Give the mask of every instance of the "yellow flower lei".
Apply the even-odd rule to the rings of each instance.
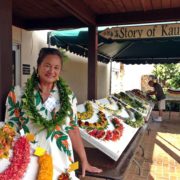
[[[108,125],[108,121],[105,115],[102,111],[99,111],[98,114],[99,118],[98,122],[90,123],[86,121],[87,122],[84,122],[80,120],[78,120],[78,123],[81,128],[90,129],[106,129]]]
[[[78,119],[81,120],[85,120],[90,119],[93,115],[94,111],[93,110],[92,104],[89,102],[88,101],[85,105],[86,112],[81,112],[83,113],[77,112]]]
[[[38,180],[52,180],[53,174],[53,168],[52,157],[50,155],[46,154],[43,154],[45,155],[39,157],[39,162],[38,160],[39,164],[39,168],[40,166],[38,176]]]

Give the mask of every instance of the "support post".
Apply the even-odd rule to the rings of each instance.
[[[98,36],[97,27],[95,26],[91,26],[89,27],[88,48],[88,100],[97,99],[97,56],[98,40]]]
[[[12,84],[12,0],[0,0],[0,25],[1,23],[0,32],[0,121],[4,121],[5,109],[5,103],[6,97],[10,88]]]

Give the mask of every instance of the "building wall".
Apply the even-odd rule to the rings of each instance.
[[[78,104],[80,104],[87,100],[87,80],[88,74],[87,69],[88,71],[87,62],[87,58],[82,57],[69,52],[65,52],[67,53],[64,55],[68,56],[68,60],[64,62],[63,69],[61,75],[67,82],[70,86],[70,87],[74,92],[78,100]],[[97,75],[98,73],[97,82],[97,99],[103,98],[107,96],[109,93],[109,84],[110,78],[109,71],[109,65],[102,63],[98,62]]]
[[[18,28],[14,26],[12,26],[12,37],[13,43],[15,43],[20,44],[22,40],[22,29]]]
[[[25,64],[30,64],[31,70],[31,74],[33,70],[33,67],[36,67],[36,62],[38,55],[39,50],[43,47],[47,47],[47,32],[49,31],[28,31],[13,27],[13,42],[19,43],[21,47],[21,86],[23,86],[29,76],[30,75],[23,75],[22,72],[22,65]],[[63,69],[61,75],[67,82],[71,88],[75,93],[77,97],[79,105],[81,103],[82,103],[87,100],[87,58],[82,57],[69,52],[65,53],[68,57],[68,61],[64,63]],[[98,70],[97,89],[97,99],[98,99],[106,97],[109,93],[109,84],[110,74],[109,65],[108,65],[98,62],[98,67],[97,72]]]

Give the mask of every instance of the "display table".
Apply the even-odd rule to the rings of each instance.
[[[86,172],[86,176],[96,177],[101,178],[103,178],[111,180],[119,180],[123,179],[123,177],[124,173],[128,166],[130,162],[131,161],[135,160],[134,157],[135,151],[136,153],[137,148],[141,143],[141,141],[144,135],[147,131],[149,121],[142,127],[138,129],[138,130],[125,149],[117,161],[112,160],[112,159],[103,153],[99,150],[94,148],[86,148],[86,151],[89,162],[94,166],[96,166],[103,169],[103,172],[99,174],[92,173]],[[77,172],[78,177],[80,174],[81,176],[81,167]],[[78,160],[79,160],[77,155],[75,153],[75,159]]]
[[[123,179],[124,173],[128,166],[130,161],[134,161],[137,165],[139,169],[139,174],[141,169],[140,164],[136,160],[134,156],[139,146],[143,151],[143,147],[141,145],[141,141],[145,133],[149,134],[150,131],[149,126],[151,118],[150,116],[154,105],[153,103],[147,106],[147,113],[143,115],[145,124],[138,128],[131,127],[131,126],[122,122],[124,128],[122,136],[118,141],[104,141],[95,138],[91,136],[87,133],[85,129],[80,128],[81,135],[83,139],[95,147],[96,148],[92,148],[86,147],[87,158],[92,165],[102,169],[103,171],[102,173],[98,174],[86,172],[86,176],[109,179],[114,180],[119,180]],[[100,100],[95,101],[101,104],[100,108],[103,104],[104,105],[109,107],[114,105],[114,103],[109,104],[109,100],[105,98]],[[118,117],[128,116],[123,108],[122,111],[116,116]],[[79,112],[84,112],[85,110],[84,105],[82,104],[77,107]],[[86,120],[90,122],[94,122],[96,118],[96,111],[91,118]],[[77,172],[77,176],[81,175],[81,167]],[[75,160],[79,160],[77,155],[75,152]],[[94,111],[95,110],[99,109],[93,104]],[[115,98],[116,103],[119,102],[117,98]],[[106,115],[109,122],[108,115],[107,113]],[[141,154],[144,155],[144,150]],[[116,115],[112,112],[115,117]],[[113,115],[109,116],[110,117]]]

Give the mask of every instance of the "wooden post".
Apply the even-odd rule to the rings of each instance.
[[[95,26],[90,26],[89,29],[88,53],[88,100],[97,99],[97,56],[98,40],[98,36],[97,27]]]
[[[0,121],[4,121],[5,109],[5,102],[8,92],[10,89],[12,82],[12,0],[0,0]]]

